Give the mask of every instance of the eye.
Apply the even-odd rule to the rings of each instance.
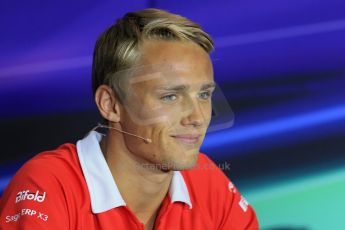
[[[175,94],[168,94],[170,95],[166,95],[160,98],[162,100],[166,102],[176,101],[175,100],[177,99],[177,95]]]
[[[199,98],[206,100],[210,98],[211,96],[211,92],[209,91],[203,91],[205,92],[201,92],[199,95]]]

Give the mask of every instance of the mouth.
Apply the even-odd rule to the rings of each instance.
[[[185,144],[197,144],[199,141],[200,135],[198,134],[185,134],[181,135],[172,135],[171,137],[175,138],[178,141]]]

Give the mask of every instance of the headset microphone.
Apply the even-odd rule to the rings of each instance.
[[[94,131],[98,128],[106,128],[116,130],[122,133],[124,133],[138,138],[142,139],[147,143],[152,143],[152,140],[150,138],[146,138],[130,133],[116,128],[109,126],[103,125],[99,123],[97,123],[99,124],[90,131]]]

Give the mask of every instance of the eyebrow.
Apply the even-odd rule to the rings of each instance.
[[[189,86],[183,85],[177,85],[175,86],[165,86],[157,87],[157,89],[161,89],[171,91],[181,91],[185,90],[189,88]],[[205,90],[210,88],[214,88],[215,87],[215,83],[213,82],[211,83],[204,84],[201,86],[201,90]]]
[[[158,87],[156,88],[170,91],[182,91],[188,88],[186,85],[176,85],[174,86],[164,86]]]
[[[201,90],[203,90],[211,88],[215,88],[216,86],[215,82],[211,82],[213,83],[209,83],[202,85]]]

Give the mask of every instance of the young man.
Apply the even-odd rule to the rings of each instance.
[[[214,89],[213,70],[209,55],[214,46],[211,38],[198,25],[183,17],[155,9],[147,9],[141,11],[129,13],[101,35],[96,44],[93,63],[93,87],[95,101],[105,123],[95,128],[108,128],[107,135],[102,135],[94,130],[75,144],[64,144],[55,150],[41,153],[26,163],[16,174],[4,192],[0,205],[0,229],[100,229],[104,230],[119,229],[258,229],[258,224],[254,211],[229,180],[207,156],[198,152],[211,118],[211,94]]]

